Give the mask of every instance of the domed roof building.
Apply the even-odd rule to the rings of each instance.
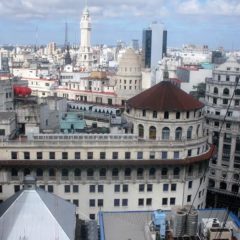
[[[118,69],[115,80],[116,86],[116,91],[119,97],[123,100],[129,99],[130,98],[141,92],[142,86],[142,80],[141,65],[141,61],[140,57],[133,49],[129,48],[128,48],[119,60],[119,64]]]

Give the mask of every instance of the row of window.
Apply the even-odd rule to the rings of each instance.
[[[190,117],[190,113],[188,110],[185,114],[185,112],[181,112],[171,113],[171,115],[172,117],[174,113],[175,115],[175,119],[181,119],[181,115],[183,118],[185,115],[186,119],[189,119]],[[165,119],[169,119],[170,115],[170,112],[166,111],[163,114],[163,118]],[[158,112],[156,111],[152,111],[152,118],[157,118],[158,116]],[[196,113],[198,112],[194,111],[194,115],[193,115],[195,119],[196,116],[201,117],[202,113],[203,112],[199,111],[197,116]],[[142,116],[145,117],[146,117],[147,111],[148,110],[143,109],[142,112]],[[127,110],[128,114],[130,110],[128,108]]]
[[[15,160],[19,159],[19,152],[13,151],[15,152],[11,152],[11,160]],[[143,156],[144,151],[140,151],[136,152],[136,157],[138,160],[143,159],[144,155]],[[30,160],[31,156],[30,152],[23,152],[23,156],[24,160]],[[69,156],[68,152],[62,152],[61,157],[62,160],[68,160]],[[166,151],[162,151],[160,156],[163,160],[168,158],[168,152]],[[38,160],[42,160],[43,158],[43,152],[36,152],[36,159]],[[49,156],[48,156],[50,160],[55,160],[56,158],[56,153],[54,152],[49,152]],[[92,152],[87,152],[87,156],[86,156],[88,160],[93,160],[94,158],[94,153]],[[75,152],[74,155],[74,159],[76,160],[80,160],[81,158],[81,152]],[[112,152],[112,159],[115,160],[119,159],[119,153],[117,152]],[[106,152],[100,152],[99,157],[100,160],[105,160],[106,158]],[[130,160],[132,156],[131,152],[125,152],[125,156],[123,157],[127,160]],[[152,152],[149,152],[149,159],[154,159],[156,158],[156,154],[154,151],[150,151]],[[180,151],[174,151],[173,156],[174,159],[179,159],[180,155]],[[3,134],[5,134],[5,132],[2,133]],[[200,153],[200,149],[199,147],[199,151]],[[0,130],[0,135],[1,133],[1,131]]]
[[[161,138],[163,140],[169,140],[170,138],[171,132],[169,127],[165,127],[162,129],[162,133]],[[157,131],[155,126],[150,126],[148,131],[149,133],[149,138],[155,140],[157,136]],[[183,134],[183,130],[181,127],[177,127],[175,131],[175,140],[182,140]],[[144,138],[145,132],[144,126],[141,124],[139,124],[138,127],[138,135],[140,138]],[[191,125],[187,130],[186,137],[188,140],[192,139],[192,136],[193,128]],[[196,131],[196,136],[199,136],[200,132],[199,131],[200,129],[200,125],[198,125]]]
[[[216,104],[221,104],[220,101],[222,99],[219,99],[215,97],[214,96],[212,101],[214,105],[215,104],[218,105]],[[231,100],[223,98],[222,100],[222,104],[224,105],[228,105],[230,101]],[[233,101],[235,106],[239,106],[239,104],[240,100],[237,99]],[[209,102],[209,98],[208,96],[208,100]]]

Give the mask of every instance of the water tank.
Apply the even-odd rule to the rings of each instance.
[[[187,219],[187,213],[186,209],[179,209],[175,211],[173,215],[173,237],[179,237],[184,235],[185,233],[185,226]]]
[[[187,216],[186,229],[186,234],[189,236],[195,236],[197,232],[198,220],[198,212],[196,210],[192,210]]]

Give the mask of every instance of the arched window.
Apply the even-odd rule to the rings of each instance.
[[[18,170],[14,168],[12,168],[11,171],[11,176],[18,176]]]
[[[100,177],[105,177],[106,175],[106,168],[101,168],[99,172]]]
[[[239,191],[239,186],[237,184],[233,184],[232,187],[232,192],[234,193],[238,193]]]
[[[129,177],[131,176],[131,169],[130,168],[126,168],[124,172],[125,178],[126,176]]]
[[[143,177],[144,170],[142,169],[144,168],[138,168],[137,171],[137,177]]]
[[[162,130],[162,140],[169,140],[170,134],[170,129],[168,127],[164,127]]]
[[[177,167],[175,167],[173,171],[173,175],[176,176],[178,176],[180,173],[180,169]]]
[[[181,140],[182,138],[182,129],[183,128],[180,127],[176,128],[175,133],[175,140]]]
[[[234,174],[233,176],[234,180],[237,180],[238,182],[239,178],[239,174]]]
[[[74,176],[78,176],[77,177],[81,176],[81,170],[78,168],[77,167],[74,171]]]
[[[216,87],[214,87],[214,94],[218,94],[218,88]]]
[[[51,168],[49,170],[49,176],[53,177],[56,176],[56,172],[55,169]]]
[[[24,169],[24,176],[30,175],[31,173],[30,169],[26,168],[28,169]]]
[[[223,93],[225,95],[229,95],[229,89],[228,88],[224,88]]]
[[[87,175],[88,177],[92,177],[94,174],[94,170],[92,168],[88,168],[90,169],[87,169]]]
[[[200,125],[198,125],[196,131],[196,135],[199,136],[199,133]]]
[[[187,139],[192,139],[192,131],[193,127],[191,126],[190,126],[187,131]]]
[[[116,168],[115,167],[112,171],[112,176],[114,177],[118,177],[119,173],[118,169]]]
[[[62,176],[66,176],[64,177],[68,176],[69,172],[68,169],[62,169]]]
[[[220,189],[222,190],[226,190],[227,186],[225,182],[220,182]]]
[[[151,139],[155,140],[156,138],[156,127],[152,126],[149,128],[149,139]]]
[[[157,170],[153,167],[149,169],[149,176],[151,177],[155,177],[156,171]]]
[[[43,176],[43,169],[39,168],[36,170],[36,176],[41,177]]]
[[[213,179],[209,179],[209,186],[210,188],[214,188],[215,186],[215,181]]]
[[[162,176],[166,176],[168,173],[168,169],[167,168],[163,168],[161,172],[161,174]]]
[[[141,124],[139,124],[138,127],[138,134],[139,138],[144,138],[144,126]]]
[[[240,89],[236,89],[235,91],[235,95],[240,95]]]

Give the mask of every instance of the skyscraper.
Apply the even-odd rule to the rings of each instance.
[[[148,28],[143,30],[142,48],[143,50],[143,66],[146,68],[151,68],[155,67],[162,58],[166,54],[167,50],[167,32],[164,28],[163,24],[157,22],[153,22],[151,26]]]

